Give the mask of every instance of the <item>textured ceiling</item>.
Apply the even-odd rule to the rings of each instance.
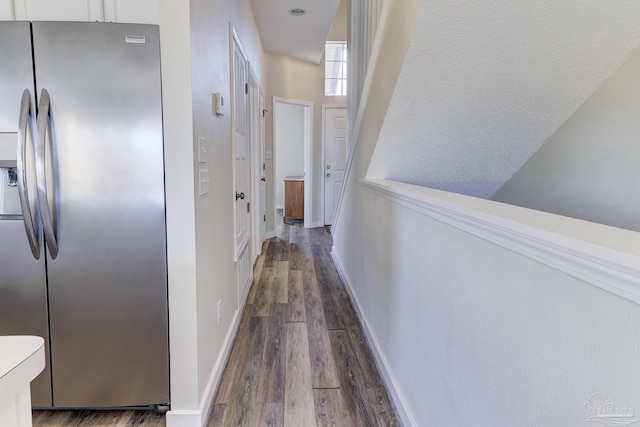
[[[278,53],[317,64],[319,63],[324,52],[324,45],[338,8],[339,0],[251,0],[252,9],[262,41],[265,50],[274,53]],[[293,8],[301,8],[307,11],[306,15],[299,17],[292,16],[287,12]]]
[[[618,0],[587,2],[580,0],[512,0],[507,2],[491,0],[424,0],[368,173],[371,178],[388,178],[484,198],[491,197],[617,67],[632,50],[640,45],[640,1]]]

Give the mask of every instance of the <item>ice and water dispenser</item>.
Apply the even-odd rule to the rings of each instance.
[[[5,219],[12,219],[22,214],[21,210],[18,187],[17,164],[17,133],[0,133],[0,220]]]

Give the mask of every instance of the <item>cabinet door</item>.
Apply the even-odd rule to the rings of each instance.
[[[0,20],[15,20],[14,5],[12,0],[0,0]]]
[[[159,24],[159,7],[158,0],[104,0],[105,21],[110,22],[132,23],[151,24]]]
[[[54,1],[48,0],[14,0],[15,19],[20,20],[43,21],[104,21],[104,15],[101,0],[58,0]]]

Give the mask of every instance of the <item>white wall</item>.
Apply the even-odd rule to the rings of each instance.
[[[217,378],[224,367],[223,352],[230,344],[232,329],[239,315],[236,296],[236,268],[233,255],[234,218],[233,213],[233,165],[231,141],[230,80],[230,39],[229,22],[233,25],[259,81],[263,79],[262,47],[248,0],[191,0],[191,87],[193,99],[193,138],[190,143],[194,144],[197,137],[205,138],[208,150],[208,161],[203,164],[198,163],[195,154],[191,161],[196,165],[192,176],[194,188],[198,186],[198,169],[209,169],[210,192],[203,196],[197,196],[195,202],[197,265],[196,271],[197,337],[197,351],[199,411],[206,417],[208,398],[212,397]],[[225,99],[226,111],[225,116],[213,116],[212,111],[212,95],[219,91]],[[221,301],[222,310],[221,323],[217,324],[217,301]]]
[[[640,120],[640,50],[636,50],[587,100],[503,187],[493,196],[493,200],[634,230],[640,232],[640,199],[638,189],[640,178]]]
[[[323,213],[321,209],[321,182],[323,171],[321,163],[322,153],[322,104],[330,104],[345,105],[347,100],[343,97],[324,97],[324,55],[319,65],[291,58],[277,54],[265,53],[265,59],[265,99],[267,103],[266,108],[271,111],[266,115],[265,126],[265,143],[267,151],[273,151],[273,106],[271,101],[274,96],[313,103],[313,156],[314,160],[311,172],[314,178],[315,184],[313,189],[314,197],[311,215],[311,223],[323,223]],[[274,173],[272,161],[266,160],[267,181],[266,208],[267,216],[266,227],[268,232],[274,232],[275,196],[273,192]],[[346,40],[346,1],[343,0],[338,9],[334,23],[329,34],[329,40]]]
[[[211,114],[211,97],[213,92],[221,92],[228,107],[230,98],[229,22],[233,23],[259,80],[264,79],[262,48],[248,1],[224,0],[210,1],[194,0],[189,3],[159,0],[163,77],[163,102],[164,108],[169,286],[171,374],[172,409],[167,416],[167,427],[197,427],[205,421],[209,404],[224,365],[224,351],[229,348],[238,311],[236,305],[236,271],[233,259],[233,222],[231,132],[229,108],[225,116],[216,117]],[[198,170],[208,168],[211,181],[210,193],[197,197]],[[207,163],[197,163],[195,146],[197,137],[204,137],[209,151]],[[218,300],[222,300],[222,319],[218,325],[216,307]]]
[[[171,0],[159,0],[162,73],[164,130],[166,198],[167,230],[169,318],[170,326],[170,363],[172,407],[176,410],[197,410],[199,403],[197,353],[198,348],[197,333],[196,245],[194,191],[193,139],[191,82],[191,55],[189,29],[190,21],[188,4]]]
[[[275,102],[274,108],[275,128],[275,135],[274,144],[276,176],[275,183],[276,203],[276,207],[280,209],[284,206],[283,184],[285,176],[304,176],[304,140],[305,136],[304,129],[305,121],[304,106],[289,104],[282,102]]]
[[[403,204],[389,200],[384,194],[362,189],[348,198],[355,199],[349,215],[344,215],[334,249],[373,343],[407,425],[453,427],[537,426],[560,427],[585,426],[592,413],[583,404],[589,395],[601,393],[628,408],[640,408],[639,331],[640,309],[637,303],[612,294],[540,262],[427,215]],[[562,218],[558,220],[552,215],[478,199],[432,190],[431,199],[438,205],[473,210],[477,206],[486,211],[505,212],[507,228],[523,218],[526,230],[536,229],[531,224],[555,228],[556,220],[560,231],[573,228],[578,236],[599,235],[614,246],[631,248],[629,261],[640,266],[640,236],[635,233]],[[469,225],[483,230],[487,216],[482,212]],[[640,281],[635,267],[634,290]]]

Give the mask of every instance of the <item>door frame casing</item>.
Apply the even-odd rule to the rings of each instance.
[[[251,190],[252,194],[251,201],[253,208],[251,217],[251,226],[252,234],[251,238],[252,246],[252,255],[254,259],[262,253],[262,245],[265,239],[261,232],[261,208],[263,195],[261,193],[261,178],[267,175],[262,166],[265,161],[264,144],[261,129],[262,112],[260,99],[261,93],[261,89],[260,84],[251,63],[248,64],[249,76],[248,80],[249,88],[249,120],[251,172]]]
[[[272,137],[273,145],[273,163],[274,177],[276,176],[277,166],[276,160],[277,142],[277,113],[276,104],[279,103],[299,106],[304,108],[304,212],[304,228],[313,228],[312,213],[313,201],[314,197],[313,188],[315,183],[313,171],[313,102],[292,99],[274,96],[272,105],[273,113]],[[277,215],[277,207],[275,202],[276,186],[278,184],[274,178],[273,188],[274,202],[274,219]]]

